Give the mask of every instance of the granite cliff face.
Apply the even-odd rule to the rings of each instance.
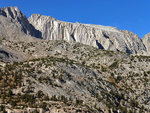
[[[121,51],[134,54],[144,54],[146,51],[146,49],[141,40],[137,35],[131,32],[127,31],[121,31],[113,27],[97,25],[84,24],[76,23],[72,23],[60,21],[48,16],[43,16],[38,14],[34,14],[29,18],[29,22],[37,29],[42,32],[42,35],[43,39],[48,40],[65,40],[69,42],[73,42],[73,41],[82,43],[88,45],[89,45],[102,49],[108,50]]]

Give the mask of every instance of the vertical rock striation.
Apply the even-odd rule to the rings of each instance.
[[[133,54],[144,54],[146,53],[146,49],[140,38],[135,34],[126,30],[122,31],[119,30],[113,27],[97,25],[84,24],[76,23],[65,22],[57,20],[56,19],[49,16],[43,16],[38,14],[34,14],[29,18],[29,21],[37,30],[41,31],[43,39],[48,40],[65,40],[69,42],[73,42],[73,41],[82,43],[88,45],[89,45],[102,49],[108,50],[121,51]]]

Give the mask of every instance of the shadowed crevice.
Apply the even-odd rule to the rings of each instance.
[[[104,49],[104,48],[98,41],[97,39],[96,41],[96,45],[97,45],[99,49]]]

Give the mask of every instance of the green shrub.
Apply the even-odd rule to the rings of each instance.
[[[109,68],[111,69],[115,69],[119,67],[119,65],[118,61],[116,61],[110,65]]]
[[[39,90],[36,95],[37,95],[37,98],[42,98],[44,95],[43,91]]]

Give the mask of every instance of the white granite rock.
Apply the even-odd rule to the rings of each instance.
[[[57,20],[56,19],[49,16],[43,16],[38,14],[34,14],[29,18],[29,22],[38,30],[41,31],[43,39],[48,40],[65,40],[69,42],[76,41],[74,42],[79,42],[84,44],[93,46],[101,49],[110,50],[121,51],[134,54],[144,54],[146,51],[146,49],[141,40],[139,37],[131,32],[127,31],[121,31],[113,27],[97,25],[84,24],[76,23],[65,22]]]
[[[150,56],[150,33],[146,34],[142,39],[142,40],[146,48],[148,56],[149,54]]]

